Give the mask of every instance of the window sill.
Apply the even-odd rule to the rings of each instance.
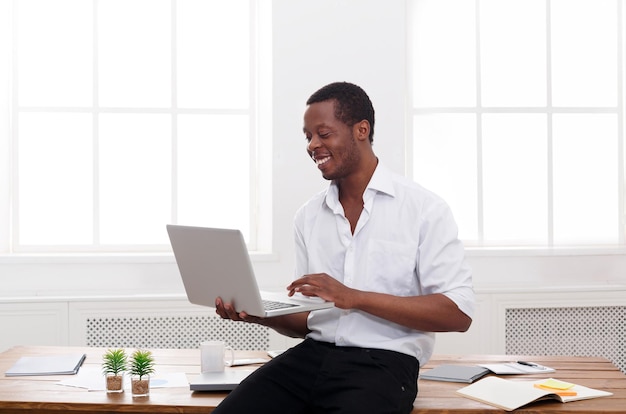
[[[45,254],[41,253],[32,253],[0,254],[0,265],[7,264],[175,264],[173,253],[162,253],[54,253]],[[273,262],[278,261],[278,254],[271,252],[250,252],[251,262]]]
[[[597,256],[626,255],[626,246],[620,245],[612,246],[582,246],[560,247],[486,247],[465,246],[467,257],[538,257],[561,256],[586,256],[590,257]]]
[[[160,252],[156,253],[26,253],[0,254],[0,265],[9,264],[175,264],[174,255],[170,252]],[[580,246],[547,248],[531,247],[480,247],[470,246],[465,248],[467,257],[493,257],[497,258],[508,257],[555,257],[578,256],[586,257],[603,256],[613,256],[626,255],[626,246]],[[276,252],[254,251],[250,253],[252,262],[276,262],[280,259]]]

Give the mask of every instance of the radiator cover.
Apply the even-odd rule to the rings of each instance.
[[[506,309],[506,317],[505,326],[506,338],[505,345],[507,354],[528,355],[552,355],[597,356],[605,357],[614,363],[622,372],[626,373],[626,306],[595,306],[591,307],[517,308]]]
[[[255,324],[225,320],[218,317],[192,315],[194,316],[161,316],[149,317],[139,316],[117,317],[92,317],[86,319],[86,345],[93,347],[157,348],[184,349],[191,349],[199,347],[200,342],[211,340],[222,340],[235,349],[246,350],[267,350],[269,346],[269,328]]]

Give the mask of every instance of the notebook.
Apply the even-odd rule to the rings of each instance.
[[[24,356],[18,359],[12,367],[5,372],[5,376],[25,376],[48,375],[70,375],[78,373],[79,369],[87,355],[79,352],[74,354],[51,355],[37,356]]]
[[[232,303],[238,312],[244,311],[251,315],[263,317],[268,317],[334,307],[333,303],[317,298],[308,298],[302,295],[289,297],[286,290],[282,292],[263,292],[259,290],[245,242],[242,233],[236,229],[226,229],[173,225],[166,226],[174,254],[189,301],[194,304],[213,307],[218,296],[226,303]],[[270,306],[264,306],[264,302]]]
[[[202,373],[193,378],[190,382],[190,390],[195,391],[230,391],[237,387],[243,380],[255,370],[228,370],[228,369],[222,372],[218,372]]]
[[[492,376],[480,380],[475,383],[462,388],[455,392],[465,397],[509,411],[512,411],[527,404],[537,401],[552,399],[564,403],[613,395],[609,392],[585,387],[581,385],[571,384],[553,379],[545,379],[533,381],[512,381]],[[566,388],[536,387],[540,384],[564,383],[572,386]]]
[[[443,364],[423,373],[419,377],[420,379],[429,380],[453,382],[461,382],[470,383],[488,374],[490,370],[486,368],[477,366],[453,365]]]

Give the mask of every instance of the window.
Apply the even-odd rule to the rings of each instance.
[[[13,39],[11,109],[11,240],[6,250],[17,252],[56,251],[157,251],[169,248],[164,224],[172,223],[241,228],[251,248],[255,247],[259,206],[260,103],[266,53],[269,14],[260,1],[146,0],[21,0],[12,2],[12,35]]]
[[[450,204],[459,224],[460,234],[468,246],[589,246],[624,244],[624,5],[622,0],[412,0],[411,5],[412,31],[411,35],[412,123],[411,139],[412,175],[416,180],[444,197]]]

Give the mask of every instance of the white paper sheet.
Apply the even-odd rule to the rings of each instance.
[[[91,366],[87,367],[84,366],[76,375],[58,382],[57,385],[69,386],[73,387],[84,388],[90,391],[105,391],[105,379],[100,368]],[[158,371],[150,376],[150,388],[189,387],[189,383],[185,373],[159,373]],[[130,376],[127,374],[124,380],[124,390],[130,390]]]

